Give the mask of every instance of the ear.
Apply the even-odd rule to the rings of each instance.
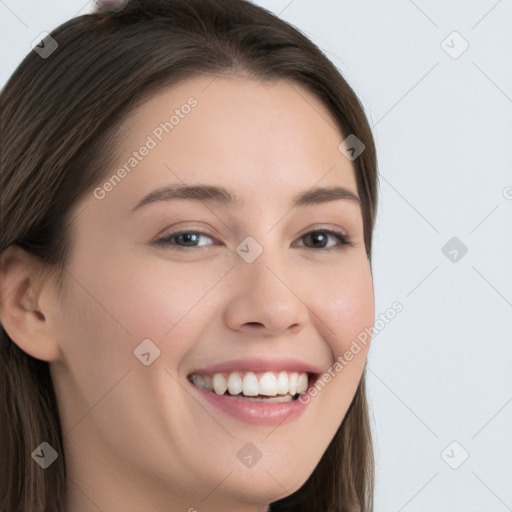
[[[35,257],[16,245],[10,245],[0,256],[0,323],[10,338],[24,351],[33,357],[45,361],[54,361],[60,358],[60,349],[57,341],[58,337],[55,328],[56,324],[55,320],[58,316],[58,301],[53,300],[55,294],[51,280],[44,282],[41,264],[37,261]]]

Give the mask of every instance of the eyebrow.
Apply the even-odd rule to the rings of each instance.
[[[131,213],[146,205],[158,202],[176,200],[176,199],[198,201],[204,201],[230,207],[242,208],[243,203],[242,199],[234,193],[225,188],[217,186],[204,184],[192,185],[185,185],[177,184],[158,188],[149,193],[145,196],[132,208]],[[310,189],[293,197],[289,207],[298,207],[325,203],[337,200],[346,200],[361,205],[361,201],[357,194],[341,186],[333,187],[318,187]]]

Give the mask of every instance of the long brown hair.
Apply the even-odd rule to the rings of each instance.
[[[33,49],[12,75],[0,95],[3,144],[1,160],[0,253],[14,243],[31,254],[62,281],[73,233],[70,209],[105,178],[117,147],[116,127],[135,106],[156,91],[201,74],[243,73],[260,80],[284,79],[303,86],[319,98],[334,117],[344,138],[353,133],[366,146],[364,152],[353,162],[363,214],[365,246],[371,269],[371,246],[377,201],[377,165],[374,141],[364,110],[353,90],[320,49],[295,28],[269,12],[245,0],[130,0],[120,13],[82,15],[63,24],[50,34],[59,47],[44,59]],[[58,407],[47,362],[31,357],[14,343],[2,327],[0,331],[0,512],[60,512],[65,501],[66,469]],[[306,483],[293,494],[270,505],[271,512],[369,512],[373,509],[374,459],[365,386],[366,366],[350,408],[324,455]],[[31,459],[31,452],[45,440],[60,454],[58,460],[43,472]]]

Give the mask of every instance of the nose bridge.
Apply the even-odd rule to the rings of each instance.
[[[294,290],[294,286],[287,253],[283,250],[284,246],[277,230],[273,230],[266,236],[262,236],[263,230],[260,230],[258,235],[246,237],[237,248],[237,252],[240,259],[236,264],[235,293],[234,299],[228,308],[230,321],[238,328],[244,323],[261,324],[269,331],[280,332],[296,325],[304,326],[308,314],[306,306]]]
[[[284,257],[283,250],[284,246],[283,235],[284,221],[282,217],[283,212],[282,207],[271,207],[263,208],[261,203],[255,204],[251,203],[250,208],[251,214],[249,223],[245,225],[247,230],[245,238],[240,243],[236,250],[239,255],[247,264],[251,265],[257,262],[266,261],[266,265],[276,264],[279,259]],[[267,204],[275,204],[270,198],[266,198]]]
[[[290,295],[290,301],[294,296],[291,290],[297,287],[292,282],[301,280],[293,272],[290,259],[293,251],[289,246],[291,241],[285,240],[286,232],[285,221],[282,217],[283,209],[276,208],[261,213],[259,217],[253,217],[254,221],[251,225],[249,232],[235,249],[240,259],[238,262],[240,277],[257,288],[263,286],[270,287],[274,292],[286,296]]]
[[[285,262],[287,255],[283,252],[284,245],[278,234],[278,230],[271,230],[270,233],[265,233],[262,228],[257,234],[247,236],[239,245],[236,250],[238,256],[243,260],[238,262],[242,269],[242,273],[253,277],[248,278],[259,281],[263,280],[268,281],[271,276],[273,280],[278,280],[271,270],[281,275],[285,267]]]
[[[301,296],[307,276],[297,273],[298,266],[293,264],[294,257],[293,250],[290,246],[292,236],[289,232],[282,205],[277,207],[275,201],[269,200],[266,204],[275,206],[262,208],[262,202],[252,203],[251,220],[245,224],[245,232],[235,249],[236,253],[233,262],[234,266],[227,301],[224,305],[223,316],[227,326],[234,331],[260,334],[273,337],[278,335],[298,333],[311,322],[310,309]]]

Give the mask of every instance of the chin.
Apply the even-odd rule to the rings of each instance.
[[[224,479],[223,483],[218,487],[217,492],[227,495],[232,499],[240,502],[268,504],[288,496],[292,494],[302,487],[309,477],[312,472],[301,472],[295,471],[288,473],[284,472],[279,468],[264,467],[263,465],[258,469],[255,467],[248,469],[233,469],[231,474],[217,475],[216,486]]]

